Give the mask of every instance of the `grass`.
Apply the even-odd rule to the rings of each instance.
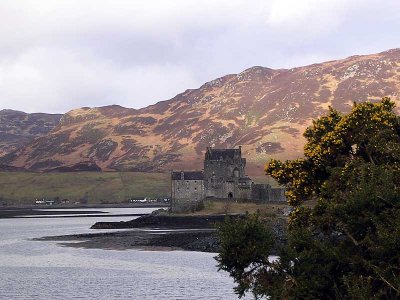
[[[263,215],[270,216],[282,215],[282,209],[290,207],[285,203],[265,203],[243,202],[217,201],[204,201],[204,209],[192,213],[192,215],[201,215],[222,214],[229,213],[227,214],[242,213],[254,213],[258,211]]]
[[[0,172],[0,204],[5,203],[9,205],[31,204],[37,199],[67,199],[72,202],[81,201],[86,201],[89,203],[115,203],[127,201],[131,198],[158,197],[167,197],[170,193],[170,188],[169,173],[150,173],[128,172],[85,172],[63,173],[35,173],[13,172]]]
[[[42,173],[20,172],[0,172],[0,204],[15,205],[33,204],[36,199],[68,199],[71,203],[78,202],[99,203],[116,203],[125,202],[132,198],[157,197],[168,197],[170,194],[170,173],[164,173],[120,172],[84,172],[62,173]],[[268,183],[275,187],[278,184],[272,179],[266,176],[252,177],[255,183]],[[242,209],[240,203],[231,204],[234,211]],[[220,204],[215,204],[216,206],[211,209],[222,210],[217,206]],[[253,210],[253,206],[247,210]]]

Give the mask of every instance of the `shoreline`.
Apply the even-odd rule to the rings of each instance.
[[[178,250],[219,253],[219,240],[217,235],[216,224],[222,222],[227,218],[241,218],[245,215],[213,215],[191,216],[161,215],[146,215],[130,221],[112,222],[99,222],[90,227],[93,229],[127,229],[122,231],[65,235],[59,236],[49,236],[33,239],[36,241],[56,241],[62,246],[91,249],[120,250],[130,250],[128,249],[159,251],[172,250]],[[280,246],[286,241],[286,234],[285,229],[286,221],[281,219],[273,219],[269,220],[271,228],[276,238],[276,244],[272,255],[278,255]]]
[[[207,215],[172,215],[162,212],[160,213],[155,212],[129,221],[111,222],[96,222],[90,229],[128,229],[132,228],[171,229],[204,229],[215,228],[215,224],[223,222],[227,218],[244,218],[245,214],[235,214],[227,215],[223,214]]]
[[[98,205],[76,206],[59,205],[49,206],[41,206],[37,205],[33,206],[15,207],[0,207],[0,219],[15,218],[62,218],[85,217],[137,217],[149,214],[147,213],[130,213],[110,214],[106,211],[102,211],[101,209],[114,208],[164,208],[169,206],[161,204],[162,205],[146,204],[141,204],[137,205]],[[88,208],[93,209],[99,209],[97,210],[84,210]]]
[[[34,218],[69,217],[84,217],[99,216],[99,214],[106,214],[105,212],[99,211],[87,211],[77,210],[72,212],[64,210],[50,211],[41,210],[41,208],[36,208],[32,209],[28,208],[22,208],[18,209],[0,209],[0,219],[17,218]],[[70,214],[71,216],[65,216]],[[73,216],[75,214],[78,216]]]
[[[188,251],[211,252],[218,252],[219,244],[215,229],[209,230],[201,229],[189,231],[183,230],[159,230],[155,231],[154,230],[132,230],[112,232],[103,233],[79,234],[60,236],[52,236],[32,239],[36,241],[57,241],[62,246],[90,249],[119,250],[127,250],[131,249],[140,250],[163,251],[183,250]]]
[[[40,209],[72,209],[95,208],[100,208],[98,209],[105,208],[151,208],[156,207],[165,208],[170,207],[170,203],[164,203],[156,202],[154,203],[115,203],[103,204],[99,203],[87,204],[64,204],[46,205],[38,204],[40,205],[35,204],[29,205],[20,205],[0,206],[0,212],[3,210]]]

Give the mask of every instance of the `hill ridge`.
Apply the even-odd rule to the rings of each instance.
[[[103,170],[164,171],[174,168],[196,169],[201,168],[203,153],[207,146],[224,147],[243,146],[244,156],[248,158],[250,173],[262,173],[262,164],[271,157],[289,159],[301,156],[304,140],[302,133],[312,120],[327,111],[329,105],[341,111],[348,111],[354,102],[369,100],[376,101],[385,96],[390,96],[399,105],[400,75],[400,49],[396,48],[375,54],[357,56],[288,69],[274,69],[258,66],[251,67],[237,74],[229,74],[207,82],[196,89],[189,89],[168,100],[160,101],[144,108],[136,109],[115,105],[93,108],[81,108],[70,111],[63,116],[58,126],[45,135],[12,152],[0,159],[0,163],[41,171],[47,171],[87,163],[97,166]]]

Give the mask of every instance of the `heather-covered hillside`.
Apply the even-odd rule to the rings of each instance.
[[[325,113],[330,105],[342,111],[348,111],[354,101],[376,100],[388,95],[399,105],[400,77],[400,49],[394,49],[382,53],[362,56],[353,56],[346,59],[315,64],[298,68],[277,70],[261,67],[254,67],[237,74],[227,75],[204,84],[200,88],[186,91],[169,100],[138,110],[114,106],[95,108],[83,108],[71,111],[63,116],[58,126],[44,136],[38,138],[3,157],[0,163],[39,171],[97,170],[165,171],[173,168],[201,168],[204,150],[207,146],[222,147],[243,146],[243,155],[247,158],[250,174],[262,172],[262,166],[270,157],[289,159],[301,156],[304,142],[302,133],[312,120]]]

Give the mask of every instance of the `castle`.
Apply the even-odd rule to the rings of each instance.
[[[208,146],[205,153],[204,166],[204,171],[171,171],[171,204],[172,210],[177,211],[186,210],[191,208],[204,199],[229,199],[242,201],[247,200],[267,202],[285,201],[284,189],[280,188],[273,188],[267,184],[255,184],[245,173],[246,159],[242,157],[241,146],[237,149],[214,149]]]

